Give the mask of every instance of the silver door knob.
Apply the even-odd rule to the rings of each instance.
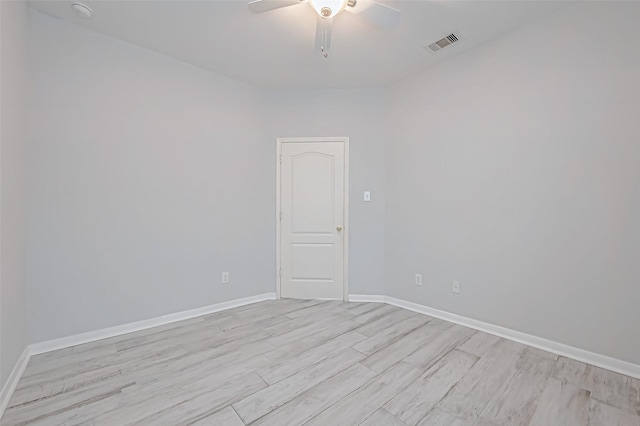
[[[343,229],[342,226],[338,226],[336,229],[337,231],[341,231]]]

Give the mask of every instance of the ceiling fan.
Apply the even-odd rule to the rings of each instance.
[[[248,3],[250,8],[254,13],[263,13],[269,11],[302,3],[308,3],[318,14],[316,29],[316,47],[322,54],[324,58],[328,58],[331,42],[331,27],[334,16],[345,10],[361,17],[368,21],[374,25],[385,28],[395,26],[399,20],[400,16],[400,12],[393,8],[373,0],[254,0]]]

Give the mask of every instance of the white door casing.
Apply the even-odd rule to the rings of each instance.
[[[326,298],[347,300],[348,208],[348,138],[288,138],[278,140],[277,209],[277,270],[278,276],[277,291],[278,297],[291,298]]]

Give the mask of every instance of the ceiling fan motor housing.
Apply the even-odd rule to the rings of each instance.
[[[328,7],[323,7],[321,10],[321,15],[326,18],[331,16],[332,14],[332,10]]]

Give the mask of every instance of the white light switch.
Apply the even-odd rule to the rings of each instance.
[[[367,202],[371,201],[371,195],[370,191],[365,191],[364,194],[363,199],[366,203]]]

